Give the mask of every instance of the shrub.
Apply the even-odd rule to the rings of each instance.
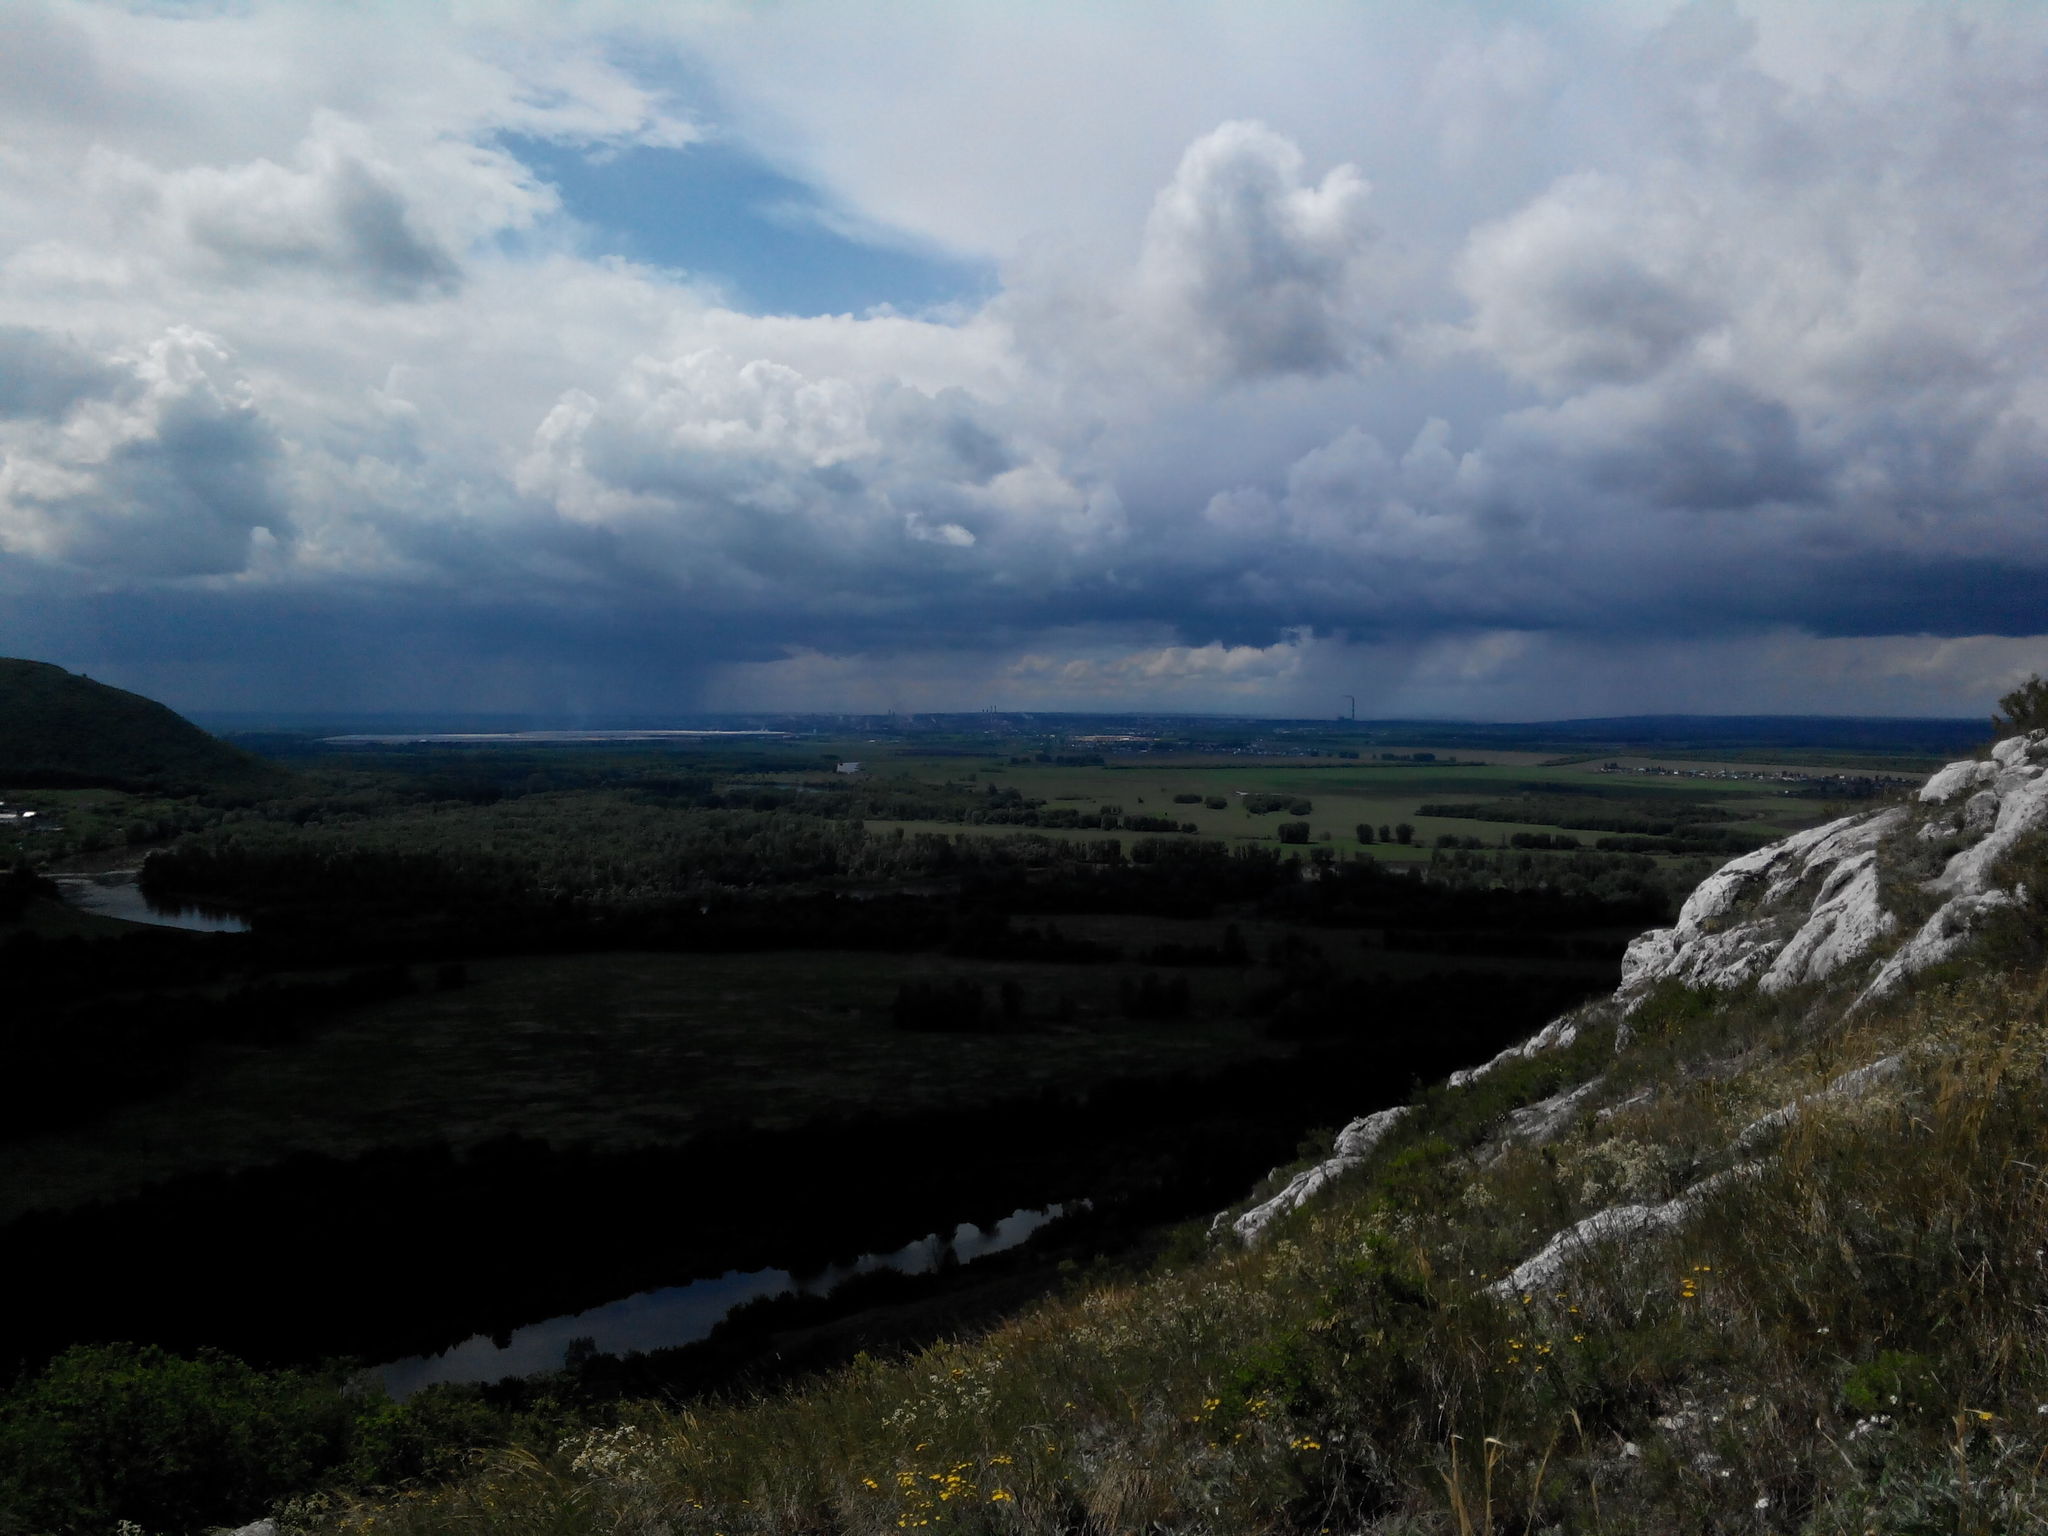
[[[2048,728],[2048,681],[2035,675],[2001,698],[1991,722],[1995,735],[2001,738],[2037,729]]]
[[[151,1530],[187,1530],[247,1520],[278,1498],[304,1488],[344,1458],[352,1418],[341,1395],[322,1379],[290,1372],[267,1373],[213,1351],[185,1360],[152,1346],[116,1343],[72,1347],[0,1404],[0,1531],[104,1532],[124,1520]]]

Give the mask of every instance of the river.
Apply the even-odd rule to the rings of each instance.
[[[204,932],[232,933],[249,931],[246,920],[223,909],[193,904],[162,902],[147,895],[138,884],[138,870],[132,868],[85,874],[62,874],[53,876],[67,902],[82,910],[125,921]]]
[[[855,1277],[883,1270],[910,1275],[927,1274],[949,1263],[965,1264],[1019,1246],[1068,1208],[1057,1204],[1038,1210],[1019,1210],[984,1229],[972,1223],[960,1223],[949,1236],[936,1232],[891,1252],[867,1255],[802,1274],[779,1268],[727,1272],[721,1276],[635,1294],[617,1301],[517,1328],[497,1340],[481,1333],[438,1353],[395,1360],[378,1369],[386,1391],[397,1400],[436,1383],[483,1382],[560,1370],[571,1343],[585,1339],[607,1355],[670,1348],[703,1340],[738,1307],[760,1299],[792,1294],[824,1296]]]

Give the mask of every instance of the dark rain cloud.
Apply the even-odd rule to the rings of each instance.
[[[111,392],[119,384],[120,374],[86,349],[58,334],[23,326],[0,326],[0,418],[16,417],[58,418],[79,401]]]
[[[1876,76],[1766,70],[1755,30],[1728,6],[1697,6],[1643,41],[1627,76],[1582,87],[1630,125],[1444,234],[1414,214],[1414,171],[1327,149],[1342,134],[1230,119],[1195,133],[1110,255],[1047,248],[1012,264],[1003,293],[971,313],[783,318],[730,313],[682,276],[592,254],[504,143],[517,90],[429,127],[321,103],[246,152],[154,161],[134,147],[95,146],[77,183],[79,229],[6,249],[0,313],[0,580],[36,600],[0,618],[0,649],[67,630],[63,604],[88,604],[107,646],[185,655],[204,637],[275,676],[365,687],[424,662],[451,682],[575,675],[682,697],[726,669],[808,652],[954,676],[966,655],[1038,657],[1085,635],[1144,636],[1144,666],[1088,658],[1089,676],[1139,687],[1175,665],[1215,681],[1282,673],[1289,646],[1446,646],[1485,666],[1533,634],[1610,652],[1778,634],[1947,638],[2048,633],[2048,182],[2042,55],[1925,17],[1867,42],[1892,62]],[[119,591],[130,620],[106,618],[98,589]],[[1393,173],[1410,203],[1368,190]]]

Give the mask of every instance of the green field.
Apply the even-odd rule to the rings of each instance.
[[[1572,831],[1572,821],[1501,822],[1418,815],[1423,804],[1562,792],[1584,800],[1590,814],[1619,804],[1704,803],[1738,818],[1718,825],[1771,838],[1816,823],[1845,809],[1832,801],[1791,793],[1797,784],[1719,774],[1813,773],[1811,766],[1752,762],[1703,765],[1673,759],[1636,757],[1555,764],[1534,753],[1464,753],[1458,766],[1321,759],[1266,759],[1230,756],[1113,760],[1104,766],[1072,767],[987,757],[925,756],[908,747],[877,757],[875,745],[850,742],[832,744],[864,764],[866,781],[903,777],[1015,789],[1028,798],[1093,814],[1105,805],[1121,806],[1126,815],[1164,816],[1195,826],[1200,837],[1274,842],[1282,822],[1306,819],[1312,839],[1355,848],[1358,824],[1414,827],[1414,844],[1373,843],[1374,856],[1396,862],[1426,860],[1438,835],[1478,836],[1491,847],[1520,832]],[[1282,811],[1252,816],[1242,802],[1257,794],[1300,796],[1314,807],[1305,818]],[[932,832],[963,831],[958,823],[920,819],[869,824]],[[1180,793],[1227,800],[1223,810],[1175,801]],[[1046,835],[1083,839],[1107,834],[1094,829],[1048,830]],[[1020,829],[1003,825],[970,829],[995,835]],[[1622,771],[1601,771],[1609,761],[1619,761]],[[1602,833],[1581,834],[1587,847]]]

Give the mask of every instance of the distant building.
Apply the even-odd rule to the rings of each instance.
[[[859,761],[845,761],[837,764],[835,771],[841,774],[857,774],[863,771],[863,764]]]

